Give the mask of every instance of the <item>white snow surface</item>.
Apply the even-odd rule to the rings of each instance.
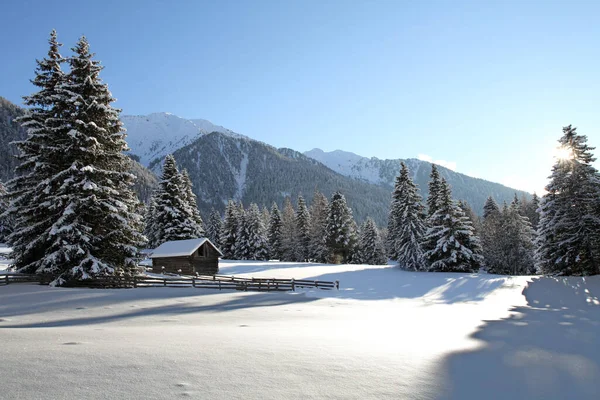
[[[139,116],[123,115],[121,119],[127,131],[127,141],[132,153],[140,157],[140,163],[147,167],[156,158],[161,160],[167,155],[189,144],[203,134],[218,132],[237,137],[244,137],[224,127],[203,119],[185,119],[170,113],[162,112]]]
[[[165,242],[151,252],[150,258],[176,257],[181,256],[188,256],[190,255],[206,242],[209,242],[214,248],[218,250],[216,246],[207,238],[200,238]]]
[[[182,397],[205,399],[594,399],[600,391],[600,304],[600,277],[563,279],[485,275],[405,272],[391,266],[333,265],[222,260],[220,273],[244,276],[340,280],[340,291],[305,290],[289,293],[222,292],[206,289],[180,288],[152,288],[111,290],[54,288],[28,284],[0,285],[0,373],[3,399],[162,399]]]

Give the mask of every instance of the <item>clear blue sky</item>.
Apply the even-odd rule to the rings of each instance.
[[[0,65],[0,95],[20,104],[20,97],[31,92],[35,58],[45,56],[49,31],[54,28],[67,49],[84,33],[106,68],[102,74],[126,114],[145,114],[164,110],[186,118],[203,118],[265,142],[302,151],[317,147],[327,150],[341,149],[379,158],[407,158],[422,155],[455,163],[457,171],[531,190],[540,190],[550,170],[552,149],[564,125],[572,124],[589,137],[590,144],[600,147],[600,1],[447,1],[360,1],[356,0],[250,1],[54,1],[9,0],[3,3],[0,21],[3,56]]]

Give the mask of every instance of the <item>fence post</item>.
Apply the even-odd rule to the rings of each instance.
[[[339,281],[337,280],[335,281],[336,287],[336,289],[339,290]]]
[[[292,278],[291,283],[292,287],[292,291],[295,291],[295,283],[294,278]]]
[[[221,281],[219,280],[218,282],[219,290],[221,290]]]
[[[192,286],[195,288],[196,287],[195,278],[192,278]]]
[[[9,283],[9,276],[7,275],[5,275],[5,280],[7,286]]]
[[[167,285],[167,281],[166,278],[163,279],[164,283],[164,287],[168,286]]]
[[[318,281],[315,281],[315,288],[318,288]]]
[[[137,276],[134,276],[133,278],[133,282],[134,288],[137,288]]]

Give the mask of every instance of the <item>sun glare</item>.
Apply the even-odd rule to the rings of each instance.
[[[554,158],[560,161],[562,161],[569,160],[573,158],[573,154],[571,149],[566,147],[561,146],[554,149]]]

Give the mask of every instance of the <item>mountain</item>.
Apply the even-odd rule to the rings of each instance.
[[[5,182],[14,177],[14,172],[15,168],[18,164],[18,159],[15,157],[18,153],[16,147],[10,143],[14,141],[19,141],[26,138],[26,131],[18,124],[13,120],[24,113],[24,109],[0,97],[0,181]],[[131,171],[137,178],[134,188],[142,201],[147,202],[153,189],[157,184],[157,177],[145,167],[139,163],[137,157],[133,156]]]
[[[405,161],[412,174],[412,178],[419,186],[424,197],[428,195],[428,185],[431,163],[415,159],[379,159],[375,157],[369,158],[358,155],[354,153],[338,150],[327,152],[316,148],[303,154],[322,163],[336,172],[354,179],[383,186],[392,189],[395,179],[400,169],[400,162]],[[516,192],[519,199],[523,196],[530,200],[532,194],[504,186],[500,184],[461,174],[441,166],[437,166],[441,176],[447,180],[451,185],[454,198],[467,201],[473,208],[476,213],[481,214],[483,205],[488,196],[492,196],[499,204],[512,201]]]
[[[127,129],[127,142],[143,165],[148,166],[156,159],[162,160],[166,155],[174,152],[178,149],[188,145],[204,133],[218,132],[237,136],[241,136],[221,126],[215,125],[209,121],[201,119],[192,120],[181,118],[170,113],[154,113],[146,116],[122,116],[121,119]]]
[[[334,190],[342,190],[353,210],[357,221],[363,221],[367,216],[371,216],[381,225],[386,223],[391,194],[389,189],[382,186],[356,180],[339,174],[322,164],[296,151],[284,148],[280,149],[246,137],[218,132],[200,135],[195,141],[173,153],[180,167],[188,170],[198,199],[199,208],[205,215],[212,207],[223,212],[227,199],[241,200],[246,206],[252,202],[269,207],[274,200],[281,207],[286,196],[290,196],[294,204],[300,193],[310,201],[316,188],[330,198]],[[157,163],[153,167],[157,173],[161,165]]]

